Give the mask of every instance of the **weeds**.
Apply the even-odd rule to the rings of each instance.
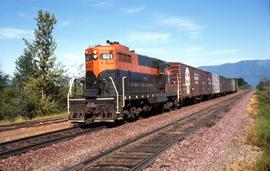
[[[265,91],[261,91],[257,90],[256,93],[258,101],[258,113],[256,116],[255,125],[250,129],[249,134],[249,140],[252,144],[257,146],[261,148],[263,152],[263,153],[258,159],[256,163],[256,166],[254,166],[255,170],[259,170],[262,171],[266,170],[270,170],[270,98],[269,94]]]

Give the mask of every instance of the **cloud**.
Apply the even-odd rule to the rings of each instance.
[[[131,32],[126,36],[126,40],[129,41],[141,41],[145,42],[154,41],[164,41],[169,39],[170,38],[170,34],[166,33],[154,32]]]
[[[21,18],[26,19],[33,19],[34,17],[28,14],[21,12],[17,15]]]
[[[205,27],[198,24],[191,20],[186,17],[182,17],[168,16],[161,16],[157,17],[157,22],[161,25],[170,27],[175,28],[186,31],[191,38],[198,37],[201,33],[202,30],[206,28]]]
[[[60,53],[56,55],[58,56],[58,57],[62,59],[64,60],[62,61],[70,61],[72,63],[77,62],[81,63],[81,61],[84,61],[84,54],[82,53],[77,53],[79,54],[73,53]]]
[[[168,53],[168,51],[166,49],[162,48],[155,47],[145,48],[137,47],[139,48],[134,48],[137,54],[138,53],[143,55],[147,55],[148,56],[157,58],[162,59],[162,57],[165,57]],[[163,60],[165,60],[164,58]]]
[[[240,51],[238,49],[234,48],[230,49],[216,50],[211,53],[217,55],[222,54],[230,54]]]
[[[143,6],[139,6],[137,7],[125,8],[121,9],[122,11],[128,13],[132,14],[133,13],[137,13],[145,9],[144,8]]]
[[[239,57],[239,55],[235,52],[239,52],[237,48],[228,48],[215,50],[211,50],[211,48],[207,48],[203,46],[197,45],[192,45],[194,46],[186,47],[173,46],[167,47],[161,47],[157,46],[147,47],[140,46],[131,48],[133,49],[138,53],[144,55],[157,58],[165,61],[176,62],[180,62],[196,67],[206,65],[213,65],[220,64],[228,62],[236,62],[241,60],[244,58]]]
[[[60,21],[58,25],[58,27],[65,27],[70,25],[72,23],[70,21],[64,20],[62,21]]]
[[[18,29],[16,28],[0,28],[0,39],[14,39],[29,38],[33,36],[33,30]]]
[[[84,70],[85,70],[84,61],[84,54],[82,53],[56,53],[57,59],[60,61],[65,61],[65,69],[69,70],[67,72],[67,74],[70,76],[83,76]]]
[[[182,49],[178,53],[174,52],[175,54],[179,54],[181,61],[181,62],[197,67],[197,66],[208,65],[215,65],[225,63],[231,61],[231,62],[235,62],[241,60],[237,52],[239,52],[239,49],[235,48],[215,49],[208,49],[201,46],[193,46]],[[171,52],[172,50],[168,51]]]
[[[83,0],[82,2],[89,5],[89,6],[94,7],[98,7],[102,8],[111,7],[115,6],[113,2],[110,0]]]
[[[237,48],[222,49],[216,50],[205,49],[204,47],[200,46],[193,46],[186,48],[183,52],[184,55],[190,57],[197,57],[208,56],[208,57],[220,55],[228,55],[233,54],[239,51]]]
[[[235,48],[213,49],[198,45],[191,45],[193,46],[185,47],[177,47],[173,46],[166,49],[166,54],[162,55],[164,58],[164,60],[178,62],[180,62],[196,67],[204,65],[213,65],[220,64],[225,62],[234,61],[239,61],[240,59],[238,56],[237,52],[240,51],[236,48]]]
[[[185,51],[185,54],[188,56],[192,56],[201,52],[204,48],[200,46],[190,46],[192,47],[188,47]]]

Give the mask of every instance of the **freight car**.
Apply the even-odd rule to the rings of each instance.
[[[117,42],[106,41],[108,45],[103,46],[99,45],[85,50],[85,57],[86,75],[85,79],[76,79],[72,81],[68,97],[68,107],[70,115],[69,118],[71,122],[78,123],[84,123],[89,124],[95,122],[113,122],[117,120],[123,120],[134,119],[156,107],[160,107],[164,111],[179,107],[185,99],[193,99],[198,101],[205,97],[209,97],[214,95],[230,93],[236,90],[236,81],[223,77],[180,63],[176,63],[168,62],[154,58],[138,54]]]
[[[170,64],[169,62],[169,69],[171,72],[170,76],[172,81],[171,85],[172,84],[179,82],[180,85],[178,90],[180,98],[179,99],[181,103],[184,99],[191,99],[200,100],[204,97],[208,96],[212,94],[212,80],[211,73],[192,67],[182,63],[171,62]]]

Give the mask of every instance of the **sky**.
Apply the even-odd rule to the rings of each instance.
[[[101,44],[105,44],[106,40],[117,41],[133,50],[137,53],[157,58],[168,61],[177,61],[197,67],[207,65],[214,65],[237,62],[241,60],[266,59],[270,59],[270,0],[153,0],[56,0],[2,0],[0,3],[0,68],[4,73],[12,75],[15,71],[15,61],[23,52],[25,45],[22,38],[32,41],[34,38],[33,32],[36,27],[35,18],[39,9],[46,10],[55,15],[57,22],[53,31],[53,35],[57,44],[57,48],[55,54],[57,61],[69,69],[69,73],[74,75],[80,68],[84,61],[84,50],[90,46]]]

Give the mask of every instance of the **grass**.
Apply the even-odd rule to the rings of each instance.
[[[257,114],[255,117],[255,124],[251,129],[249,137],[250,142],[254,145],[258,146],[262,149],[263,153],[258,159],[254,168],[259,171],[270,170],[270,92],[256,90],[256,94],[258,102],[258,109]]]
[[[0,121],[0,125],[7,125],[15,123],[19,123],[29,121],[44,119],[56,117],[68,116],[67,112],[60,112],[62,113],[58,113],[47,115],[41,115],[43,116],[39,115],[34,117],[35,118],[29,119],[25,118],[20,116],[16,118],[12,121],[8,120],[2,120]]]

